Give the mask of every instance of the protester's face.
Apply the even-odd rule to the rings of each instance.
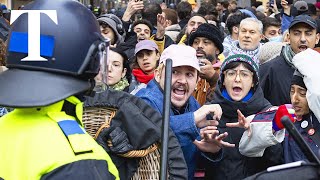
[[[235,101],[241,101],[248,93],[253,86],[253,74],[250,70],[246,68],[241,64],[240,65],[233,69],[228,69],[223,72],[224,74],[224,80],[223,84],[225,87],[230,97]]]
[[[265,33],[264,31],[264,36],[267,38],[278,37],[276,36],[281,36],[281,28],[276,26],[269,26],[268,28],[267,26]]]
[[[223,8],[222,4],[221,3],[217,3],[216,8],[217,11],[221,11]]]
[[[102,24],[100,24],[100,28],[102,36],[105,38],[109,38],[110,40],[111,45],[113,45],[115,42],[115,34],[111,27],[104,23]]]
[[[197,54],[197,57],[206,57],[206,55],[212,55],[214,58],[217,54],[221,54],[220,53],[218,49],[215,45],[214,42],[204,37],[196,37],[193,42],[192,47],[196,50]]]
[[[125,75],[127,70],[123,65],[124,60],[121,55],[113,51],[109,51],[108,54],[108,70],[107,85],[109,85],[111,86],[119,82]]]
[[[295,111],[296,116],[300,117],[309,113],[309,108],[306,96],[306,89],[298,85],[291,85],[290,95],[291,99],[291,102]]]
[[[232,3],[230,5],[229,3],[228,10],[229,12],[233,12],[232,11],[236,10],[237,6],[236,4]]]
[[[244,50],[254,50],[259,46],[262,36],[262,34],[260,33],[258,24],[254,22],[250,23],[244,23],[240,25],[239,30],[239,38],[238,36],[240,48]]]
[[[197,30],[198,26],[199,26],[204,23],[206,23],[206,21],[203,17],[199,16],[193,16],[188,22],[187,26],[187,30],[186,30],[188,35],[189,35]]]
[[[138,52],[136,56],[138,64],[140,68],[144,73],[148,74],[152,74],[154,71],[157,65],[157,61],[159,60],[159,53],[158,53],[154,50],[146,50],[146,49]]]
[[[304,23],[298,23],[289,30],[289,39],[290,45],[294,53],[296,53],[296,54],[305,50],[308,48],[314,48],[316,44],[317,44],[319,40],[319,36],[316,31],[317,30],[308,25]]]
[[[172,69],[171,98],[171,102],[174,107],[178,108],[182,108],[186,103],[196,87],[198,78],[197,73],[198,73],[196,69],[190,66],[179,66],[177,67],[173,67]],[[163,68],[162,72],[156,71],[155,75],[156,79],[159,83],[162,89],[164,89],[165,74],[165,70]]]
[[[143,24],[139,24],[134,27],[134,31],[137,35],[137,40],[138,42],[143,40],[147,40],[150,39],[151,35],[151,31],[149,27],[147,25]]]

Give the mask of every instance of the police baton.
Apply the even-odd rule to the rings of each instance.
[[[166,180],[168,176],[167,177],[167,173],[168,147],[168,138],[170,114],[171,102],[171,91],[172,71],[172,59],[166,59],[165,68],[165,79],[164,92],[163,115],[162,125],[161,144],[161,150],[160,171],[160,180]]]
[[[298,131],[292,122],[289,118],[288,116],[283,116],[281,119],[281,121],[285,128],[293,138],[301,150],[310,162],[315,163],[318,165],[320,165],[320,163],[319,159],[311,149],[302,136]]]

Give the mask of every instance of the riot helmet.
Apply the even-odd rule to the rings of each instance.
[[[12,11],[11,21],[12,27],[9,34],[7,52],[7,66],[8,70],[0,74],[0,105],[11,107],[35,107],[48,105],[92,88],[92,79],[98,74],[101,61],[106,61],[106,51],[108,48],[108,41],[103,38],[100,33],[100,29],[96,19],[89,9],[77,1],[67,0],[37,0],[25,6],[23,10]],[[36,24],[40,22],[40,26]]]

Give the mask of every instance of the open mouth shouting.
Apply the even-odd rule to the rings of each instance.
[[[307,50],[308,46],[306,45],[299,45],[299,50],[302,51]]]
[[[196,55],[198,58],[201,57],[205,57],[206,55],[205,51],[204,51],[201,49],[197,49],[196,51]]]
[[[235,96],[241,96],[242,88],[238,86],[234,86],[232,89],[233,93],[231,93]]]
[[[182,84],[177,84],[179,85],[173,85],[172,90],[172,96],[175,100],[180,101],[187,99],[186,97],[187,95],[188,90],[187,86]]]

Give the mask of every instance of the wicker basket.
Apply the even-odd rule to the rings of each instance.
[[[134,175],[131,179],[134,180],[159,180],[160,162],[160,153],[158,144],[153,144],[148,148],[144,150],[140,150],[130,151],[126,153],[121,155],[121,156],[129,158],[141,157],[141,160],[139,162],[139,167]],[[85,107],[83,115],[83,120],[84,126],[86,130],[92,137],[96,138],[97,134],[105,127],[109,127],[111,121],[115,114],[118,109],[106,107]]]

